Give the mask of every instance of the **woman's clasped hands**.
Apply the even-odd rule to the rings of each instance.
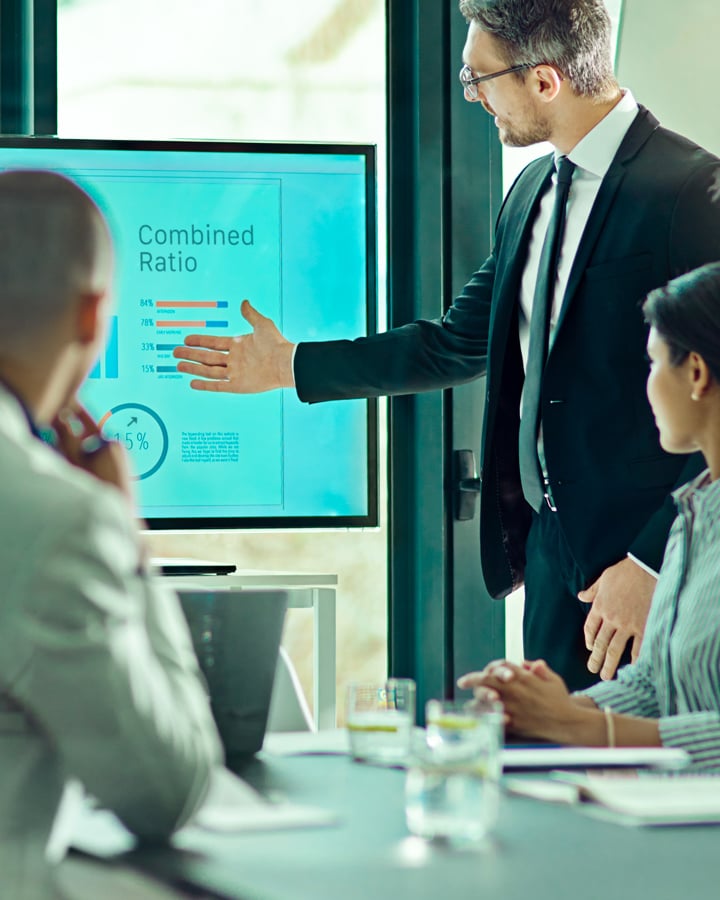
[[[559,739],[577,713],[578,707],[561,677],[551,670],[544,660],[526,661],[519,665],[504,659],[491,662],[483,670],[466,674],[458,679],[458,687],[462,689],[472,689],[476,698],[484,700],[498,700],[503,704],[507,731],[517,736],[543,738],[548,740]]]

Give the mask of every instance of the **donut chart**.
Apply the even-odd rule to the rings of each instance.
[[[99,425],[105,438],[115,440],[124,445],[132,460],[134,471],[134,480],[140,481],[151,477],[161,468],[167,456],[169,444],[168,431],[161,417],[151,407],[138,403],[123,403],[113,407],[100,418]]]

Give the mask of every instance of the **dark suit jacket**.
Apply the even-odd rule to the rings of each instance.
[[[628,552],[658,569],[674,511],[668,492],[701,469],[701,458],[669,455],[662,451],[645,392],[647,331],[640,306],[648,291],[705,262],[720,260],[720,203],[713,203],[710,188],[720,181],[720,160],[679,135],[662,128],[648,111],[641,107],[601,185],[573,265],[557,331],[544,373],[541,411],[547,468],[563,529],[587,584]],[[540,199],[551,178],[552,156],[533,161],[514,183],[499,214],[493,253],[473,276],[441,321],[422,321],[356,341],[301,343],[296,353],[295,372],[299,398],[308,401],[417,392],[462,383],[487,373],[487,395],[482,444],[481,549],[484,576],[489,593],[502,597],[523,581],[524,546],[531,515],[519,486],[518,433],[522,374],[517,322],[519,284],[526,259],[527,244]]]

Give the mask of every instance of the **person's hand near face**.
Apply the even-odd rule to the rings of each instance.
[[[102,481],[115,487],[120,490],[134,510],[134,500],[127,458],[124,448],[116,441],[109,441],[103,438],[99,427],[87,410],[75,400],[61,411],[52,423],[57,439],[57,448],[68,461]]]

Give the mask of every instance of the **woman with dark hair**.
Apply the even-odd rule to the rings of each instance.
[[[460,688],[473,688],[477,695],[494,695],[504,702],[508,730],[517,735],[579,745],[602,746],[668,746],[686,749],[696,770],[720,770],[720,263],[712,263],[677,278],[649,295],[642,310],[650,327],[647,345],[650,367],[646,388],[664,450],[675,454],[701,450],[709,468],[673,494],[679,513],[671,530],[638,661],[619,670],[616,681],[599,683],[580,693],[570,694],[561,678],[541,660],[516,665],[505,660],[491,663],[482,671],[460,677]]]

